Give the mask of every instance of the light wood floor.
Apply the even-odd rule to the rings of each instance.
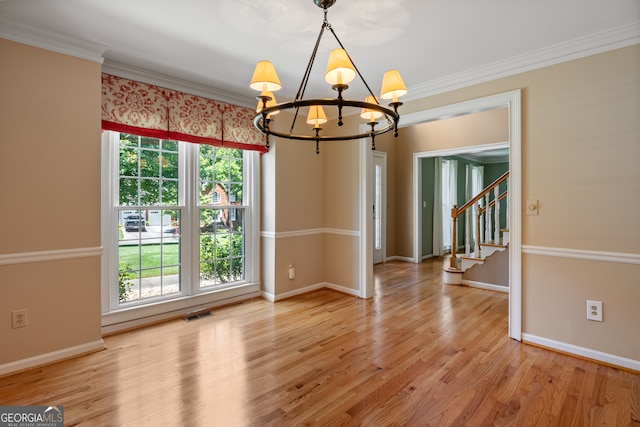
[[[273,304],[260,299],[214,310],[212,316],[189,322],[177,320],[105,338],[108,350],[0,379],[0,405],[64,405],[66,425],[103,426],[356,426],[588,426],[593,425],[640,426],[640,375],[592,363],[513,341],[507,337],[507,294],[442,284],[442,259],[416,264],[392,262],[375,267],[376,296],[366,301],[329,290],[316,291]]]

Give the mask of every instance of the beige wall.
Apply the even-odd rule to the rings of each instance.
[[[636,219],[640,206],[640,45],[626,48],[407,103],[402,108],[403,114],[517,89],[523,89],[522,199],[540,199],[540,216],[523,218],[523,332],[640,361],[640,343],[635,339],[640,313],[632,304],[640,300],[639,265],[602,261],[579,260],[526,253],[526,246],[640,254],[640,225]],[[7,261],[12,254],[100,247],[100,65],[0,39],[0,131],[0,192],[3,202],[0,221],[4,226],[0,246],[0,316],[1,364],[91,342],[100,338],[100,257],[91,256],[52,261],[13,263]],[[268,290],[283,294],[326,282],[353,289],[358,259],[356,237],[335,230],[357,231],[358,174],[346,166],[357,165],[357,150],[350,145],[323,147],[319,158],[311,145],[279,141],[262,162],[273,175],[264,177],[263,186],[272,185],[263,195],[263,230],[272,235],[263,238],[264,280]],[[411,183],[402,182],[403,171],[410,168],[410,151],[387,135],[377,138],[378,149],[388,152],[388,201],[388,221],[396,230],[388,238],[388,255],[406,255],[407,228],[412,226],[410,205]],[[585,298],[603,300],[605,321],[601,324],[584,320]],[[30,326],[14,330],[9,327],[10,310],[28,308]],[[285,277],[289,263],[295,263],[297,278],[291,282]],[[328,207],[333,198],[344,204],[334,211]],[[338,170],[327,164],[329,158],[333,162],[345,161]],[[329,184],[341,190],[335,194],[329,190]],[[317,229],[334,229],[328,234]]]
[[[539,199],[540,213],[536,216],[523,216],[523,333],[640,361],[640,341],[635,338],[640,320],[640,312],[628,301],[640,301],[640,267],[636,261],[620,263],[603,260],[573,260],[575,250],[620,253],[635,261],[640,253],[640,224],[637,219],[640,206],[640,44],[630,47],[584,58],[407,103],[402,108],[404,114],[518,89],[522,89],[522,200]],[[399,143],[396,147],[396,232],[395,245],[396,255],[411,255],[410,241],[413,221],[411,206],[412,183],[400,172],[410,164],[412,149]],[[586,299],[603,300],[605,321],[601,323],[586,320]],[[527,253],[527,246],[560,253],[560,257]],[[405,139],[410,132],[401,128],[402,144],[411,145]]]
[[[359,146],[358,141],[335,141],[322,144],[320,156],[324,159],[323,181],[324,227],[328,229],[324,237],[324,254],[323,261],[324,281],[329,284],[350,290],[354,292],[358,291],[359,231],[359,178],[360,174],[359,161]]]
[[[359,197],[359,146],[357,141],[324,142],[320,144],[320,154],[315,154],[315,142],[295,141],[277,138],[269,154],[263,155],[263,186],[274,185],[263,192],[263,211],[267,211],[263,221],[263,231],[273,232],[263,236],[262,250],[274,250],[276,255],[263,254],[263,260],[273,258],[274,265],[263,266],[263,290],[277,298],[319,286],[328,285],[350,292],[357,292],[358,285]],[[280,112],[275,118],[279,131],[288,130],[291,117]],[[294,266],[296,273],[295,279],[288,279],[288,266]],[[335,123],[331,122],[325,125],[327,133],[333,130]],[[303,120],[298,120],[298,129],[306,125]]]
[[[100,257],[95,255],[100,245],[100,64],[0,39],[0,196],[2,201],[0,251],[0,365],[100,340]],[[28,328],[11,329],[10,312],[17,309],[28,309]],[[68,259],[44,261],[42,254],[67,254],[71,250],[79,252]],[[21,262],[11,261],[16,255]],[[82,252],[95,254],[83,257]]]

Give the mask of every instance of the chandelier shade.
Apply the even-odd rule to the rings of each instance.
[[[322,106],[320,105],[313,105],[309,107],[309,112],[307,118],[307,124],[311,124],[314,125],[314,128],[319,127],[320,124],[324,124],[328,121],[326,115]]]
[[[325,74],[325,81],[332,85],[345,85],[354,80],[356,76],[356,72],[352,63],[344,49],[339,48],[333,50],[330,54]]]
[[[383,116],[382,112],[374,110],[367,108],[363,108],[360,113],[360,117],[371,122]],[[374,104],[378,104],[378,103],[374,96],[368,95],[365,100],[366,103]]]
[[[259,61],[255,69],[251,80],[250,87],[255,90],[261,91],[268,91],[272,92],[281,89],[281,84],[272,61]]]
[[[338,141],[371,138],[372,149],[375,149],[374,137],[394,130],[394,136],[398,136],[398,123],[400,116],[397,110],[403,104],[398,101],[398,97],[405,95],[407,90],[398,70],[387,71],[383,78],[380,98],[393,100],[387,106],[381,105],[339,39],[327,18],[327,10],[338,0],[313,0],[315,4],[324,10],[324,20],[294,101],[277,103],[272,92],[282,88],[274,66],[270,61],[258,61],[250,83],[252,89],[259,91],[257,112],[254,118],[254,124],[265,136],[265,147],[269,149],[269,137],[272,136],[294,140],[315,141],[318,154],[320,141]],[[336,98],[325,98],[305,99],[304,94],[315,60],[316,54],[325,30],[331,32],[340,47],[331,51],[325,72],[325,81],[338,93]],[[337,116],[337,129],[344,125],[343,114],[346,110],[346,119],[351,120],[353,116],[364,120],[369,129],[363,130],[358,126],[348,126],[349,129],[358,128],[358,132],[348,131],[341,132],[335,130],[325,134],[327,130],[319,126],[328,122],[325,108],[331,108],[332,113],[331,117]],[[368,93],[364,101],[343,98],[343,94],[355,78],[359,77]],[[286,110],[292,111],[293,117],[289,132],[279,131],[272,125],[273,115]],[[295,126],[299,114],[308,108],[306,123],[310,125],[309,133],[300,133],[299,127]]]
[[[396,102],[398,97],[405,95],[407,93],[407,89],[398,70],[391,70],[384,73],[380,97],[383,99],[392,99]]]

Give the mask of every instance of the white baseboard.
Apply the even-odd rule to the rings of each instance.
[[[270,302],[274,302],[278,301],[294,296],[325,288],[334,290],[351,295],[358,297],[359,295],[359,291],[355,289],[348,288],[326,282],[323,282],[302,288],[276,295],[270,293],[262,292],[262,297]]]
[[[587,348],[577,346],[526,333],[522,333],[522,341],[527,342],[551,349],[557,350],[561,352],[579,356],[596,361],[602,362],[608,365],[616,366],[640,372],[640,361],[610,354]]]
[[[509,293],[509,288],[505,286],[498,285],[487,283],[463,279],[461,284],[471,287],[500,292]]]
[[[329,283],[324,283],[325,287],[329,289],[335,290],[339,292],[343,293],[357,297],[361,296],[360,295],[358,290],[337,285]]]
[[[0,365],[0,377],[26,370],[32,368],[56,362],[105,349],[103,338],[95,341],[71,347],[66,348],[52,352]]]
[[[413,263],[414,261],[414,259],[409,257],[397,256],[390,256],[385,259],[385,262],[397,260],[397,261],[401,261]]]

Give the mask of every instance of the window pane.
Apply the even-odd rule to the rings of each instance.
[[[243,162],[242,158],[238,159],[232,159],[229,164],[230,170],[230,176],[232,180],[232,181],[241,183],[243,181],[236,181],[237,179],[242,177],[243,163]]]
[[[120,191],[119,204],[123,206],[130,205],[138,205],[138,180],[134,178],[120,178]]]
[[[138,176],[138,151],[136,148],[124,147],[120,147],[120,175],[134,177]],[[123,142],[127,141],[120,141]]]
[[[146,148],[159,149],[160,145],[160,140],[150,137],[140,137],[141,147]]]
[[[164,153],[161,159],[161,163],[162,171],[161,176],[165,178],[169,178],[178,179],[178,153]]]
[[[160,203],[159,187],[160,181],[157,179],[141,179],[140,183],[139,204],[147,206],[155,205],[159,205]]]
[[[167,151],[178,152],[178,142],[176,141],[171,141],[163,140],[162,143],[162,147],[163,151]]]
[[[158,151],[141,150],[140,153],[141,160],[140,161],[141,176],[146,177],[159,177],[160,164],[159,153]]]
[[[121,135],[120,133],[120,146],[138,147],[139,139],[139,137],[135,135],[122,133]]]
[[[228,182],[230,179],[230,159],[223,157],[216,157],[215,162],[214,171],[214,175],[215,181],[222,182]]]
[[[200,230],[200,287],[209,287],[244,280],[244,267],[245,263],[244,246],[245,242],[244,235],[244,208],[236,209],[202,209],[200,215],[201,219]]]
[[[118,212],[120,216],[119,239],[119,302],[123,304],[143,300],[147,298],[156,298],[175,293],[180,293],[179,279],[181,262],[180,255],[180,210],[145,209],[137,210],[127,210],[123,209]]]
[[[201,180],[213,181],[214,175],[214,162],[215,164],[214,157],[210,154],[203,154],[201,147],[200,164],[200,176]]]
[[[162,181],[162,204],[165,205],[174,205],[172,206],[178,205],[178,181],[168,181],[164,180],[166,181]]]
[[[141,205],[146,206],[177,205],[179,198],[178,190],[179,158],[177,151],[178,146],[176,141],[163,141],[157,139],[126,134],[120,134],[119,168],[120,178],[119,201],[120,205]],[[164,176],[165,180],[161,180]]]
[[[242,203],[243,200],[242,195],[242,184],[231,184],[230,189],[229,200],[229,204]]]

